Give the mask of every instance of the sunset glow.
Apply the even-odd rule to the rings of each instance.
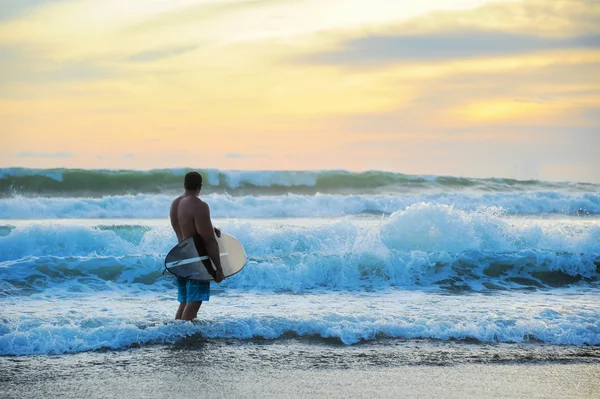
[[[490,176],[600,182],[600,38],[600,2],[583,0],[551,1],[325,1],[308,0],[208,1],[197,0],[161,1],[38,0],[0,6],[0,166],[146,169],[180,167],[288,170],[307,169],[390,170],[405,173],[486,177]]]

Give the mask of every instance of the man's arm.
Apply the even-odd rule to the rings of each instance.
[[[223,280],[223,272],[220,259],[220,253],[217,241],[215,237],[215,232],[210,217],[210,210],[208,204],[201,202],[198,206],[195,216],[195,223],[196,229],[203,242],[208,255],[213,262],[217,269],[215,280],[217,283]]]
[[[184,239],[181,235],[181,230],[180,228],[175,205],[176,201],[174,201],[170,209],[170,219],[172,227],[174,230],[177,236],[178,240],[178,242],[180,242]]]

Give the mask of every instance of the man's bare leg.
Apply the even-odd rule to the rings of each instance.
[[[181,303],[180,302],[179,307],[176,313],[175,319],[178,320],[182,319],[182,316],[184,312],[185,306],[186,308],[186,303]]]
[[[185,308],[183,311],[182,316],[182,320],[192,320],[197,317],[197,313],[202,303],[201,301],[199,302],[189,302],[185,304]]]

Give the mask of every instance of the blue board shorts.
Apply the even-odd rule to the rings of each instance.
[[[177,278],[178,294],[178,300],[180,303],[195,302],[208,301],[210,296],[210,282],[206,282],[194,280],[186,280],[181,278]]]

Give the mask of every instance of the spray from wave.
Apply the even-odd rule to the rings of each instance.
[[[535,215],[539,214],[592,215],[600,213],[600,194],[589,193],[577,194],[562,194],[547,192],[535,193],[498,193],[478,194],[452,193],[396,195],[350,195],[328,194],[304,195],[290,194],[279,196],[233,196],[225,194],[210,194],[202,197],[210,204],[212,217],[221,218],[338,217],[348,215],[373,214],[390,214],[420,203],[427,203],[452,206],[456,209],[472,212],[484,209],[497,209],[507,215]],[[138,194],[140,195],[108,196],[97,198],[33,198],[18,196],[7,198],[0,198],[0,219],[42,219],[61,218],[66,219],[89,218],[166,218],[174,196],[161,194]]]
[[[230,288],[302,292],[308,290],[358,290],[403,287],[433,286],[456,290],[512,289],[524,286],[538,288],[584,283],[594,285],[598,283],[600,263],[600,226],[592,223],[573,226],[539,222],[502,219],[492,212],[468,213],[446,205],[418,204],[393,214],[379,223],[375,221],[365,224],[349,221],[340,221],[311,226],[277,226],[227,220],[221,228],[240,239],[250,257],[248,265],[243,272],[226,281],[223,285]],[[0,237],[0,275],[7,291],[18,293],[21,288],[47,289],[55,284],[77,284],[83,280],[92,289],[104,290],[113,283],[122,284],[140,283],[150,289],[160,289],[173,281],[161,275],[164,256],[175,243],[175,238],[169,226],[153,227],[138,225],[99,225],[94,227],[47,224],[33,224],[20,227],[4,226],[4,235]]]

